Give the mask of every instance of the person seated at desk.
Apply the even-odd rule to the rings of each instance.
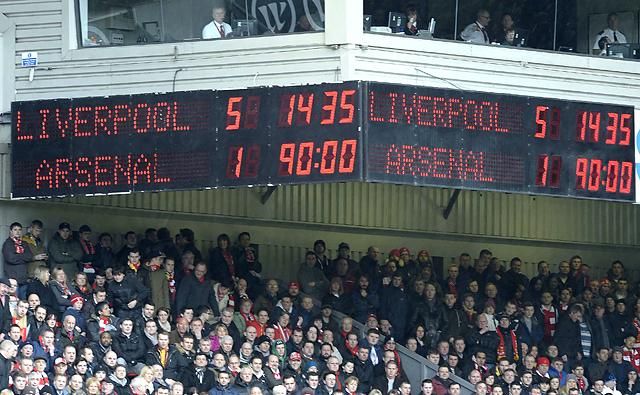
[[[405,35],[410,35],[417,36],[419,31],[418,22],[417,8],[414,6],[409,5],[406,10],[407,22],[405,26],[404,31]]]
[[[213,8],[212,13],[213,20],[203,28],[202,33],[202,39],[217,39],[229,37],[233,32],[232,28],[228,23],[224,22],[226,15],[226,11],[225,7],[221,6],[217,6]]]
[[[501,45],[506,46],[513,46],[517,45],[514,42],[516,34],[516,31],[513,27],[505,32],[504,38],[500,43]]]
[[[513,30],[515,34],[516,29],[514,21],[512,15],[508,13],[504,13],[502,17],[500,26],[497,30],[494,38],[495,42],[502,43],[506,41],[507,33],[511,30]]]
[[[606,55],[606,49],[607,44],[612,43],[627,43],[626,37],[623,33],[619,31],[619,21],[618,16],[615,12],[611,13],[607,16],[607,21],[608,27],[602,31],[597,34],[593,47],[593,54]]]
[[[485,44],[490,44],[490,39],[486,28],[489,24],[490,20],[490,14],[488,10],[484,9],[480,9],[477,14],[477,18],[475,22],[469,25],[461,32],[460,37],[465,41],[474,43]]]

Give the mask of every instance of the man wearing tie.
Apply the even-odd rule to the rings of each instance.
[[[475,22],[469,25],[461,32],[460,37],[465,41],[474,43],[485,44],[490,44],[490,39],[486,28],[489,24],[490,20],[490,14],[488,10],[484,9],[480,9],[477,14],[477,18]]]
[[[212,11],[213,21],[208,24],[203,28],[202,35],[202,39],[217,39],[229,37],[233,32],[231,27],[228,23],[224,22],[226,15],[226,9],[222,6],[215,6]]]
[[[607,17],[607,21],[608,27],[602,31],[597,34],[594,44],[593,49],[593,53],[602,55],[606,54],[606,45],[610,43],[627,43],[626,37],[623,33],[619,31],[619,21],[617,13],[610,13]]]

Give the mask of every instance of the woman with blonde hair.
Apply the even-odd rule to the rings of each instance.
[[[91,377],[86,380],[86,394],[89,395],[100,395],[101,393],[101,387],[100,382],[97,378],[93,377]]]
[[[144,365],[140,371],[139,377],[143,378],[146,385],[147,391],[149,393],[153,393],[154,391],[154,385],[155,375],[152,367]]]
[[[59,306],[57,312],[61,313],[65,311],[67,307],[71,307],[71,296],[78,293],[76,289],[69,282],[66,274],[62,267],[55,267],[52,271],[51,275],[52,279],[48,282]]]
[[[349,376],[345,381],[345,385],[343,391],[345,395],[359,395],[359,393],[357,390],[359,384],[359,380],[357,377],[353,376]]]
[[[27,288],[27,296],[34,294],[38,294],[40,301],[40,305],[44,307],[49,311],[58,312],[60,308],[55,295],[49,282],[51,276],[48,268],[42,266],[34,268],[34,280],[30,282]]]
[[[558,394],[561,395],[568,395],[572,389],[578,389],[577,378],[574,374],[568,374],[567,377],[565,385],[559,390]]]

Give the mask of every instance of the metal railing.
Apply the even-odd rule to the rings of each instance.
[[[412,394],[419,394],[421,391],[421,383],[424,379],[433,378],[437,372],[438,366],[425,358],[409,350],[403,346],[396,343],[396,349],[401,358],[402,368],[411,382]],[[470,395],[475,393],[475,389],[473,385],[459,376],[452,374],[449,379],[461,385],[461,395]],[[343,318],[348,317],[345,313],[333,310],[333,317],[339,324]],[[360,322],[353,320],[353,327],[359,332],[364,332],[365,326]],[[381,336],[381,343],[383,338],[385,336]]]

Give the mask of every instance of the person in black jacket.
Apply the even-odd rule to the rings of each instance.
[[[22,240],[22,224],[15,222],[10,225],[10,235],[5,241],[2,247],[2,253],[4,260],[4,270],[7,277],[16,279],[20,285],[24,284],[27,279],[27,264],[33,260],[33,256],[31,250]]]
[[[9,378],[13,365],[13,359],[16,357],[18,349],[17,345],[10,340],[5,340],[0,343],[0,388],[9,388]]]
[[[465,337],[469,329],[469,322],[468,315],[464,313],[461,309],[457,308],[457,299],[456,294],[450,291],[447,291],[444,296],[444,307],[446,319],[448,324],[447,327],[447,331],[442,332],[441,339],[447,340],[453,345],[453,339],[459,337]]]
[[[479,351],[484,352],[486,356],[486,363],[491,364],[496,364],[496,359],[497,349],[499,341],[498,337],[495,331],[490,331],[488,327],[488,321],[487,317],[484,313],[477,316],[477,329],[471,332],[467,335],[466,342],[468,349],[471,354],[474,354]]]
[[[262,265],[260,262],[255,248],[251,246],[251,235],[247,232],[241,232],[238,237],[238,242],[233,251],[234,262],[236,266],[236,275],[240,278],[244,278],[247,282],[249,296],[253,298],[261,289],[262,277],[260,273],[262,272]]]
[[[86,274],[90,284],[93,283],[96,273],[96,261],[98,257],[96,249],[91,240],[92,231],[88,225],[82,225],[79,229],[79,242],[82,249],[82,257],[78,264],[78,271]]]
[[[582,308],[578,305],[572,305],[569,309],[567,314],[563,315],[560,320],[556,329],[554,337],[554,343],[558,345],[560,357],[566,357],[570,360],[575,360],[580,352],[582,353],[581,341],[580,324],[582,320]]]
[[[397,362],[392,360],[386,363],[384,370],[384,374],[377,377],[376,378],[372,387],[379,390],[383,393],[388,393],[391,389],[399,389],[401,381],[398,374],[399,371]]]
[[[113,249],[113,241],[112,236],[108,233],[101,233],[98,238],[98,242],[95,248],[95,256],[94,265],[96,269],[104,271],[108,269],[112,269],[117,266],[116,261],[116,255]]]
[[[436,296],[436,286],[432,283],[425,284],[425,292],[424,297],[416,306],[411,322],[414,326],[420,324],[424,326],[426,333],[426,344],[428,348],[434,348],[439,338],[441,332],[447,333],[448,329],[447,317],[444,306]]]
[[[253,373],[250,367],[244,366],[240,371],[236,378],[234,386],[231,388],[239,395],[248,395],[250,387],[252,387],[255,383]]]
[[[179,380],[181,373],[181,364],[182,358],[180,354],[169,342],[169,334],[165,332],[160,332],[158,335],[158,344],[154,348],[149,350],[146,354],[146,364],[150,366],[157,364],[162,365],[164,372],[164,379]]]
[[[410,305],[409,298],[404,289],[402,274],[397,271],[392,275],[391,283],[382,288],[381,294],[379,315],[381,319],[386,319],[391,323],[392,335],[398,342],[403,343],[407,330],[407,324],[410,313]]]
[[[144,357],[146,353],[144,341],[139,334],[133,331],[134,324],[132,318],[126,318],[121,320],[120,325],[120,330],[113,339],[113,349],[119,357],[123,359],[127,364],[127,370],[138,374],[144,365]]]
[[[357,353],[357,357],[354,361],[354,375],[359,378],[358,389],[358,393],[368,393],[371,389],[374,379],[374,367],[369,357],[369,349],[365,347],[360,347]]]
[[[139,315],[143,304],[149,296],[150,292],[133,274],[125,275],[125,271],[124,267],[120,266],[113,270],[113,280],[109,285],[108,290],[108,294],[114,308],[115,315],[122,319],[126,317],[133,317]]]
[[[198,353],[195,357],[192,365],[188,367],[183,371],[181,380],[186,390],[196,389],[198,393],[205,392],[211,389],[215,383],[215,376],[212,370],[207,368],[208,362],[206,354]]]
[[[614,330],[612,327],[610,322],[605,315],[605,310],[604,305],[600,302],[595,302],[593,309],[593,314],[590,321],[590,324],[592,332],[592,351],[593,355],[602,347],[609,349],[613,347],[614,343]]]
[[[235,278],[237,278],[235,264],[233,254],[231,250],[231,242],[229,236],[226,234],[220,234],[217,238],[217,247],[213,248],[209,251],[209,261],[208,272],[211,279],[221,283],[232,283]]]
[[[213,293],[213,287],[211,281],[207,279],[207,266],[204,262],[200,262],[195,265],[194,271],[185,276],[180,283],[176,298],[176,310],[180,312],[184,308],[196,309],[201,306],[210,306],[217,305]]]
[[[10,302],[9,291],[11,284],[8,278],[0,278],[0,333],[5,334],[9,332],[10,327],[12,323],[12,314],[10,310]]]

